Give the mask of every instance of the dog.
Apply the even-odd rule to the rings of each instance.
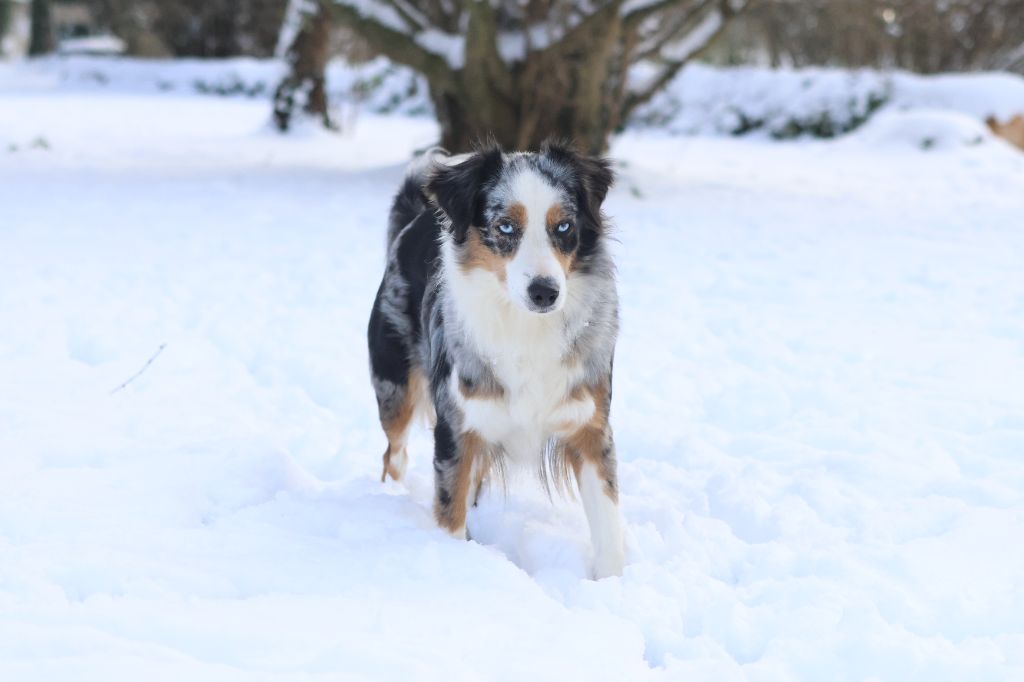
[[[467,507],[474,504],[484,482],[512,465],[525,465],[567,486],[572,470],[590,527],[594,578],[623,574],[624,557],[614,442],[609,419],[614,351],[618,327],[618,299],[613,264],[607,248],[608,226],[601,208],[614,177],[608,160],[579,154],[569,143],[547,142],[536,152],[506,153],[492,141],[468,155],[455,156],[433,149],[411,165],[389,215],[387,262],[368,325],[371,377],[387,445],[381,479],[402,480],[407,464],[406,438],[415,415],[424,413],[434,424],[435,519],[451,535],[466,540]]]
[[[1005,122],[1007,123],[1001,123],[994,117],[990,116],[984,121],[992,133],[1002,138],[1022,151],[1024,151],[1024,115],[1016,115]]]

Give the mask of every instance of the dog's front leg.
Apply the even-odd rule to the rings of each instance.
[[[466,540],[466,518],[471,488],[474,461],[484,456],[485,444],[482,438],[473,430],[458,433],[454,432],[448,420],[439,415],[435,431],[435,455],[434,459],[435,485],[434,514],[438,524],[456,537]]]
[[[596,579],[622,575],[624,564],[624,549],[623,532],[618,507],[618,488],[614,444],[610,427],[606,425],[586,425],[567,440],[580,493],[590,529],[594,555],[593,572]]]

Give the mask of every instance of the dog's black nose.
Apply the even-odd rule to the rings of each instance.
[[[540,277],[532,280],[528,288],[527,293],[532,303],[539,309],[545,309],[554,305],[560,293],[554,280],[548,277]]]

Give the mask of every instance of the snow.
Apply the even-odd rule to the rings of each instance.
[[[896,72],[893,76],[893,106],[904,109],[926,107],[956,111],[983,119],[988,116],[1007,118],[1024,111],[1024,77],[1015,74],[1000,72],[920,76],[903,72]]]
[[[282,59],[286,58],[288,53],[302,29],[307,16],[312,16],[318,8],[313,0],[288,0],[274,53],[277,58]]]
[[[266,97],[273,93],[286,69],[282,59],[233,58],[221,60],[199,59],[178,59],[171,62],[149,59],[74,56],[36,59],[26,62],[0,63],[0,93],[7,91],[23,93],[27,91],[49,92],[59,87],[63,92],[122,94],[214,94],[226,96]],[[420,115],[431,111],[425,80],[405,68],[393,65],[381,57],[358,65],[351,65],[340,59],[331,60],[326,71],[328,93],[331,103],[347,117],[362,110]]]
[[[445,32],[435,28],[425,28],[418,26],[411,26],[404,20],[396,7],[402,3],[389,4],[373,0],[331,0],[337,4],[348,7],[362,17],[372,20],[395,32],[411,38],[417,45],[433,55],[445,60],[450,68],[458,71],[465,65],[465,37]],[[405,5],[403,9],[414,18],[418,12],[410,6]],[[423,23],[424,17],[418,16],[418,20]]]
[[[461,70],[465,65],[465,39],[461,36],[448,33],[437,29],[431,28],[416,33],[414,37],[416,43],[421,47],[431,53],[444,59],[449,67],[454,70]]]
[[[412,34],[412,30],[399,13],[392,5],[374,0],[333,0],[334,3],[351,9],[359,15],[374,21],[395,32],[403,34]]]
[[[121,55],[125,50],[125,42],[114,35],[106,34],[95,35],[75,38],[67,38],[60,41],[57,50],[62,55],[82,54],[87,55]]]
[[[1006,73],[949,74],[922,76],[899,71],[888,73],[869,70],[849,70],[822,68],[768,70],[756,67],[712,67],[698,62],[686,66],[670,85],[637,113],[634,124],[649,123],[678,134],[736,134],[760,130],[776,137],[790,137],[795,123],[801,130],[826,119],[830,126],[840,132],[855,128],[872,115],[873,109],[890,110],[930,109],[964,114],[982,120],[991,114],[1003,119],[1024,111],[1024,77]],[[635,71],[636,89],[657,70],[641,63]]]
[[[885,111],[872,118],[858,137],[857,141],[876,145],[882,148],[891,148],[901,145],[907,145],[924,150],[935,148],[942,149],[963,146],[983,145],[989,139],[988,128],[978,119],[959,113],[941,110],[919,109]]]
[[[591,545],[579,501],[547,499],[531,479],[487,492],[468,520],[474,542],[455,542],[433,526],[429,433],[415,434],[408,487],[378,482],[383,447],[366,365],[363,330],[380,274],[387,208],[411,151],[434,142],[436,129],[428,119],[364,114],[340,135],[310,131],[282,138],[269,131],[267,101],[122,86],[84,88],[62,80],[44,62],[0,72],[0,507],[0,680],[522,680],[1006,680],[1024,674],[1024,278],[1020,270],[1023,156],[949,110],[888,111],[842,141],[777,144],[759,138],[683,137],[638,129],[615,140],[621,180],[606,205],[615,222],[623,314],[612,415],[618,446],[628,562],[623,578],[585,581]],[[918,145],[925,124],[943,144]],[[983,136],[979,144],[956,144],[966,132]]]
[[[804,130],[820,128],[823,120],[836,135],[858,127],[879,111],[929,110],[963,114],[981,121],[992,114],[1002,121],[1024,111],[1024,77],[1006,73],[948,74],[933,76],[817,68],[773,71],[750,67],[718,68],[696,63],[686,66],[667,88],[633,117],[631,127],[653,127],[684,135],[759,133],[781,138],[798,137]],[[145,59],[75,56],[0,64],[0,92],[51,91],[58,87],[64,92],[135,94],[142,92],[184,94],[202,93],[229,96],[265,97],[274,91],[285,69],[283,60],[243,58],[220,60],[181,59],[173,62]],[[338,119],[344,122],[364,112],[430,116],[432,108],[425,78],[379,58],[356,66],[335,58],[327,67],[327,88]],[[437,32],[420,33],[435,51],[451,50],[450,59],[461,59],[460,39]],[[524,35],[502,34],[498,47],[509,59],[527,49]],[[660,69],[642,63],[633,70],[634,89],[641,89]],[[543,27],[535,27],[527,41],[537,50],[550,39]]]
[[[563,38],[567,33],[578,25],[579,18],[570,17],[561,24],[557,24],[550,22],[535,24],[521,30],[500,32],[497,41],[497,48],[500,55],[503,60],[510,63],[523,61],[529,52],[545,50]]]

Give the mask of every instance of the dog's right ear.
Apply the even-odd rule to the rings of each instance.
[[[483,211],[484,191],[493,185],[498,177],[504,163],[501,147],[492,141],[485,147],[480,148],[460,163],[453,165],[438,164],[423,188],[428,196],[444,213],[450,222],[450,229],[457,243],[465,241],[470,225],[482,225],[484,220]]]

